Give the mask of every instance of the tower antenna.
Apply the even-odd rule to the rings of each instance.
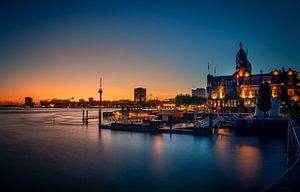
[[[208,61],[208,75],[210,75],[210,66]]]
[[[100,77],[100,89],[102,89],[102,77]]]

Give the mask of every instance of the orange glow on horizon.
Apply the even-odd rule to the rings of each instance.
[[[45,89],[40,89],[37,91],[30,90],[32,91],[20,90],[15,92],[5,93],[0,95],[0,102],[3,103],[7,102],[18,103],[24,103],[24,99],[28,96],[33,98],[34,102],[38,102],[42,100],[61,99],[69,99],[73,101],[77,101],[80,99],[88,100],[89,97],[93,97],[95,100],[99,100],[99,94],[91,89],[79,90],[74,89],[70,88],[66,88],[65,92],[60,89],[53,91]],[[120,100],[124,99],[133,100],[133,90],[121,90],[114,89],[106,91],[104,90],[103,96],[103,100],[109,100],[113,101]],[[159,99],[161,100],[173,98],[179,93],[175,91],[164,92],[159,90],[156,90],[150,93],[155,96],[151,99]]]
[[[56,98],[61,99],[69,99],[74,97],[74,101],[78,101],[81,97],[85,100],[91,97],[98,101],[99,78],[103,76],[103,100],[113,100],[128,99],[133,100],[133,89],[137,87],[145,87],[147,90],[147,95],[152,95],[152,99],[166,99],[173,98],[180,93],[189,93],[193,83],[197,86],[198,82],[195,80],[186,78],[178,80],[174,78],[182,73],[177,69],[168,67],[170,61],[166,61],[158,57],[154,59],[143,56],[132,56],[132,55],[115,51],[99,53],[93,53],[72,52],[72,55],[68,55],[68,51],[62,49],[60,53],[41,55],[36,55],[27,58],[23,58],[22,62],[26,67],[12,71],[8,71],[7,74],[0,83],[0,102],[10,102],[23,103],[26,96],[32,97],[35,103],[43,100]]]
[[[87,101],[89,97],[94,97],[94,100],[99,100],[99,95],[97,92],[98,88],[96,83],[88,85],[81,85],[79,84],[75,86],[68,84],[56,87],[50,85],[45,87],[37,85],[29,88],[27,86],[18,88],[13,86],[9,88],[3,88],[6,89],[10,89],[10,91],[0,93],[0,103],[24,103],[24,98],[28,96],[33,98],[34,102],[39,102],[40,100],[63,99],[69,99],[73,101],[77,101],[82,98]],[[117,100],[126,99],[133,100],[133,91],[134,87],[111,87],[105,86],[103,90],[103,100],[111,100],[113,101]],[[181,93],[180,90],[174,89],[164,89],[160,87],[158,88],[153,87],[149,88],[145,86],[147,90],[147,95],[152,95],[152,99],[161,99],[159,100],[174,98],[176,94]]]

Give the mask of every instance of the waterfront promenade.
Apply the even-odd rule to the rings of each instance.
[[[276,181],[268,187],[267,187],[265,191],[267,192],[280,191],[300,191],[300,145],[299,141],[300,137],[300,129],[299,122],[300,122],[299,118],[295,121],[289,118],[288,127],[289,131],[288,136],[288,168],[286,172]]]

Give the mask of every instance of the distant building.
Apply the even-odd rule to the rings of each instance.
[[[197,89],[192,89],[192,96],[200,97],[205,98],[206,98],[206,89],[204,88],[195,88]]]
[[[34,106],[33,99],[30,97],[25,97],[25,106],[33,107]]]
[[[94,98],[93,97],[89,97],[88,100],[90,104],[94,102]]]
[[[266,81],[270,84],[272,91],[272,98],[281,97],[281,106],[282,112],[285,112],[299,109],[300,85],[300,73],[291,69],[285,70],[284,68],[281,70],[276,69],[268,73],[253,74],[251,73],[252,71],[251,63],[248,61],[247,54],[240,43],[240,48],[236,56],[236,67],[235,71],[232,75],[216,76],[208,74],[207,77],[207,89],[210,106],[214,109],[219,109],[222,111],[230,110],[231,111],[254,111],[258,94],[259,86]]]
[[[70,100],[71,99],[53,99],[51,100],[41,100],[40,102],[40,106],[43,107],[53,107],[58,108],[71,107],[75,107],[75,102],[72,103]]]
[[[79,101],[79,103],[84,103],[86,101],[82,98],[80,98]]]
[[[140,86],[139,88],[135,88],[134,91],[134,102],[138,103],[142,103],[146,102],[146,88],[141,88]]]

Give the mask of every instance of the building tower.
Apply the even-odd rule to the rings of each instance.
[[[100,78],[100,87],[98,91],[99,95],[100,99],[99,97],[100,101],[99,99],[100,102],[99,103],[99,126],[103,125],[102,124],[102,96],[103,92],[102,87],[102,78]]]
[[[24,105],[30,107],[34,107],[33,99],[30,97],[25,97],[25,101]]]
[[[251,75],[251,71],[252,69],[251,64],[248,60],[247,57],[247,53],[244,51],[242,43],[239,44],[240,48],[237,54],[236,55],[236,72],[239,77],[247,77]]]
[[[137,104],[141,104],[145,102],[146,102],[146,88],[138,87],[139,88],[135,88],[134,91],[134,102],[139,103]]]
[[[248,60],[247,55],[243,48],[243,44],[240,42],[239,46],[241,47],[236,55],[236,71],[235,75],[236,79],[236,102],[238,107],[242,107],[244,106],[243,99],[242,101],[239,97],[241,91],[241,87],[244,83],[244,80],[250,76],[251,74],[252,69],[251,64]]]

